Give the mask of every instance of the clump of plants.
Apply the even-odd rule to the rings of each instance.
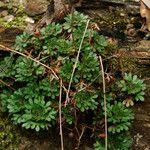
[[[130,72],[129,74],[125,73],[125,76],[124,74],[123,80],[118,81],[117,84],[121,91],[121,92],[125,92],[127,95],[131,95],[136,101],[144,101],[144,98],[145,92],[144,92],[146,88],[146,85],[144,84],[144,80],[139,79],[137,76],[138,75],[132,75]]]
[[[108,44],[104,37],[101,35],[90,26],[88,17],[76,11],[74,13],[67,16],[63,24],[53,23],[43,28],[38,32],[32,34],[24,33],[16,38],[15,51],[11,50],[12,52],[6,55],[1,59],[0,66],[2,69],[0,76],[2,80],[0,87],[1,92],[0,96],[1,108],[2,111],[8,112],[11,118],[15,124],[20,124],[27,129],[33,129],[37,131],[44,130],[61,123],[63,127],[67,127],[73,132],[74,136],[78,143],[76,149],[80,144],[80,139],[86,129],[90,129],[96,142],[94,146],[96,150],[101,150],[104,146],[105,133],[104,110],[105,110],[103,89],[102,72],[100,61],[100,56],[104,59]],[[124,92],[131,96],[134,100],[144,100],[140,96],[144,96],[145,84],[136,76],[126,74],[121,80],[116,82],[110,76],[110,79],[106,85],[106,103],[108,127],[108,140],[109,144],[108,149],[113,150],[119,149],[124,146],[124,150],[128,150],[131,145],[131,139],[128,134],[129,128],[134,117],[132,110],[124,105],[125,95],[121,99],[119,95],[120,92]],[[61,122],[59,119],[60,105],[61,107]]]

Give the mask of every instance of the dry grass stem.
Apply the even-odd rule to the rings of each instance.
[[[62,125],[62,117],[61,110],[62,104],[61,106],[62,100],[62,81],[60,78],[60,89],[59,102],[59,117],[60,129],[61,143],[61,150],[64,150],[63,138]]]
[[[104,69],[103,65],[102,58],[100,55],[99,58],[101,69],[103,83],[103,87],[104,99],[104,108],[105,122],[105,150],[109,149],[108,148],[108,140],[107,127],[108,129],[107,124],[107,111],[106,98],[106,87],[104,73]]]
[[[85,126],[83,126],[82,129],[81,134],[79,136],[77,147],[75,148],[76,150],[79,149],[80,144],[82,136],[83,136],[85,130]]]
[[[5,85],[11,89],[15,91],[15,89],[5,82],[1,80],[0,81],[1,83]]]
[[[86,26],[83,34],[79,48],[76,59],[75,63],[73,67],[73,69],[70,80],[68,88],[66,95],[65,107],[67,104],[68,102],[69,104],[69,94],[71,86],[71,85],[75,71],[75,69],[76,69],[80,54],[80,53],[82,46],[85,36],[85,34],[86,34],[89,23],[90,20],[88,20],[86,24]]]

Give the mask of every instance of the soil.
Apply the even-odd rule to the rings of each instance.
[[[93,21],[96,21],[100,28],[100,33],[113,42],[118,44],[120,49],[124,51],[128,55],[132,54],[135,59],[136,56],[136,63],[138,63],[138,67],[136,66],[135,70],[139,70],[137,72],[140,76],[144,77],[147,83],[147,95],[145,99],[145,102],[139,103],[135,105],[134,110],[136,114],[132,129],[131,130],[131,134],[134,142],[131,150],[150,150],[150,74],[149,76],[150,70],[150,42],[148,38],[149,32],[140,30],[143,23],[143,18],[142,20],[139,14],[135,15],[127,14],[124,7],[118,9],[118,7],[109,6],[105,9],[91,10],[79,10],[84,12],[94,18]],[[19,145],[19,150],[60,150],[60,139],[58,129],[52,129],[39,135],[30,131],[25,131],[18,126],[18,133],[21,138],[21,141]],[[0,26],[0,43],[9,47],[13,45],[16,35],[17,35],[23,32],[18,29],[6,29]],[[75,144],[73,138],[69,137],[70,133],[64,133],[64,140],[65,150],[71,150]],[[81,150],[92,150],[92,140],[86,135],[81,142]],[[139,52],[142,52],[142,56],[139,57]],[[147,52],[147,56],[143,52]],[[143,69],[145,71],[143,74]]]

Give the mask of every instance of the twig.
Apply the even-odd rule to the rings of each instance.
[[[15,91],[15,89],[5,82],[1,80],[0,81],[1,83],[5,85],[11,89]]]
[[[85,130],[85,127],[83,125],[81,133],[79,137],[77,145],[75,149],[79,149],[80,144],[81,140],[82,137]]]
[[[79,58],[80,53],[82,46],[85,36],[85,34],[86,34],[89,23],[90,20],[88,20],[86,24],[86,26],[82,37],[78,52],[75,63],[73,67],[73,69],[70,80],[68,88],[66,95],[66,96],[65,107],[69,101],[69,94],[71,86],[71,85],[75,71]]]
[[[60,89],[59,102],[59,115],[60,129],[61,143],[61,150],[64,150],[63,137],[62,126],[62,122],[61,109],[62,105],[61,107],[62,97],[62,79],[60,79]]]
[[[101,68],[101,70],[103,82],[103,86],[104,100],[104,108],[105,122],[105,150],[109,149],[108,148],[108,141],[107,128],[107,112],[106,99],[106,85],[105,87],[106,84],[105,83],[104,70],[102,59],[102,58],[100,55],[99,57]]]
[[[6,51],[10,51],[20,55],[35,62],[38,63],[51,71],[57,80],[59,79],[59,78],[56,74],[53,69],[48,66],[33,58],[24,54],[12,49],[0,44],[0,48],[1,48]]]
[[[82,137],[85,130],[85,127],[83,125],[82,130],[82,131],[79,138],[79,144],[80,142]]]

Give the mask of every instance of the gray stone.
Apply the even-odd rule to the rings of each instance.
[[[46,12],[48,4],[49,4],[49,1],[47,0],[27,0],[25,6],[25,11],[29,16],[33,16],[41,14],[45,12]]]
[[[8,22],[11,22],[14,18],[14,16],[12,15],[7,15],[9,16],[5,16],[3,19]]]
[[[25,22],[33,24],[36,22],[30,17],[25,17]]]
[[[35,31],[35,24],[27,23],[25,30],[25,32],[32,33]]]
[[[8,15],[8,11],[6,10],[5,10],[0,13],[0,17],[4,17]]]

